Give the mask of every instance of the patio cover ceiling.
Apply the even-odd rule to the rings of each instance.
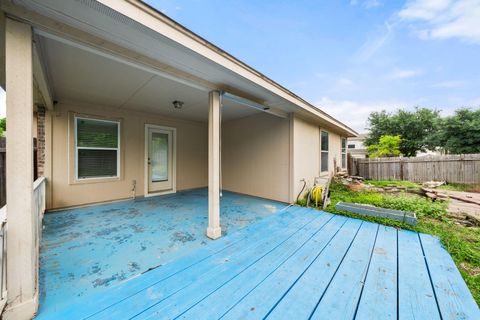
[[[85,50],[38,35],[35,42],[40,49],[44,67],[47,72],[53,94],[59,102],[82,102],[94,105],[152,113],[194,121],[208,121],[208,92],[151,73]],[[246,107],[229,100],[224,100],[222,118],[226,121],[259,113],[260,111]],[[172,102],[176,100],[184,102],[182,109],[175,109]]]
[[[140,1],[132,0],[85,0],[81,1],[67,0],[8,0],[2,2],[1,8],[8,14],[29,22],[37,33],[47,32],[62,38],[69,39],[90,47],[120,56],[135,63],[146,65],[177,79],[184,84],[207,90],[219,90],[226,91],[269,107],[271,112],[292,113],[315,122],[321,127],[333,130],[345,136],[356,136],[355,131],[304,100],[275,82],[149,6]]]

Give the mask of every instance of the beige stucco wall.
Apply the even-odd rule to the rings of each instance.
[[[320,139],[318,126],[299,118],[296,117],[292,118],[293,124],[293,176],[293,195],[295,201],[304,184],[301,180],[304,178],[307,184],[304,192],[313,185],[315,176],[316,178],[319,174],[320,162],[320,151],[319,147]]]
[[[292,117],[293,135],[293,178],[292,176],[293,192],[292,196],[295,201],[303,186],[302,178],[306,180],[306,185],[304,193],[313,186],[315,177],[322,175],[327,175],[335,172],[335,168],[341,166],[341,136],[329,129],[322,128],[316,124],[297,117]],[[320,173],[320,134],[321,130],[325,131],[329,133],[329,173]]]
[[[49,208],[57,208],[130,198],[132,194],[133,181],[136,180],[136,196],[144,196],[144,147],[145,123],[176,128],[177,139],[176,144],[177,190],[206,187],[208,183],[208,129],[206,123],[167,118],[156,115],[72,102],[58,104],[52,116],[52,161],[50,182],[51,198]],[[320,175],[320,128],[317,124],[295,117],[284,119],[263,113],[240,119],[222,122],[222,189],[287,202],[295,201],[303,185],[301,179],[307,180],[307,189],[313,185],[314,178]],[[73,114],[103,117],[107,119],[119,119],[121,123],[121,178],[114,180],[102,181],[76,182],[72,177],[74,170],[71,121]],[[334,172],[334,158],[341,166],[341,136],[327,129],[329,133],[330,152],[329,157],[329,171]]]
[[[232,191],[281,201],[289,203],[289,175],[290,165],[289,150],[289,139],[290,133],[289,120],[262,113],[257,115],[250,116],[245,118],[228,121],[222,124],[222,175],[223,189]]]
[[[52,170],[51,177],[52,199],[51,208],[56,208],[128,198],[132,196],[132,190],[133,180],[136,180],[136,196],[144,195],[144,180],[145,124],[151,124],[176,128],[176,178],[177,190],[188,189],[207,186],[208,165],[208,145],[207,124],[203,123],[166,118],[162,116],[76,103],[63,103],[56,106],[56,112],[53,116]],[[73,130],[69,132],[69,122],[74,113],[85,115],[98,116],[112,119],[121,119],[121,179],[100,182],[76,183],[71,178],[73,172],[72,147],[72,138]]]
[[[341,168],[341,137],[337,134],[331,131],[329,131],[329,170],[334,173],[337,168]]]

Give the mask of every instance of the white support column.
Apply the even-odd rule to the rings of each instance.
[[[220,99],[220,93],[217,91],[211,91],[209,94],[209,119],[208,126],[209,130],[208,134],[209,146],[208,172],[209,176],[208,193],[208,221],[207,236],[212,239],[216,239],[221,236],[220,217],[220,137],[221,124],[220,113],[221,104]]]
[[[7,202],[7,286],[8,293],[7,308],[3,319],[31,319],[38,307],[37,275],[37,257],[35,241],[34,222],[32,211],[33,203],[33,131],[32,127],[33,115],[33,85],[32,62],[32,26],[7,18],[5,27],[6,33],[5,45],[6,49],[6,99],[8,126],[8,136],[6,144],[6,160],[7,170],[6,174]]]

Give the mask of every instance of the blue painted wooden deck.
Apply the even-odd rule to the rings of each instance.
[[[40,314],[51,314],[79,298],[106,291],[113,285],[139,274],[149,269],[176,259],[208,245],[212,241],[204,236],[207,225],[208,202],[206,189],[196,189],[175,194],[65,210],[45,214],[40,257]],[[226,235],[273,214],[287,205],[283,203],[228,192],[224,192],[221,202],[222,220],[222,234]]]
[[[304,208],[290,207],[234,233],[229,234],[182,258],[112,286],[105,292],[71,301],[69,305],[53,314],[40,314],[39,319],[302,319],[480,319],[480,312],[453,261],[435,237],[402,230]]]

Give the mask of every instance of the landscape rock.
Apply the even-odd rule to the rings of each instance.
[[[426,188],[435,188],[445,184],[445,181],[430,181],[422,183],[422,186]]]

